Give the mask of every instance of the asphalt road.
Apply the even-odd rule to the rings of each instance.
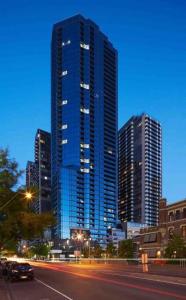
[[[0,300],[60,300],[65,299],[72,300],[161,300],[159,299],[168,300],[177,299],[186,300],[186,280],[160,276],[140,273],[136,272],[135,267],[116,267],[101,265],[79,265],[57,264],[53,263],[47,264],[33,263],[35,270],[35,280],[10,283],[5,283],[7,290],[8,297],[6,299],[0,298]]]

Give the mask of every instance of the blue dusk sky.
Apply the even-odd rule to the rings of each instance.
[[[25,168],[27,160],[34,160],[34,138],[37,128],[50,130],[50,45],[52,25],[57,22],[73,15],[80,13],[96,22],[118,50],[119,56],[119,128],[133,115],[145,112],[161,122],[163,130],[163,194],[170,202],[186,198],[186,0],[180,0],[85,0],[5,0],[0,0],[0,99],[1,103],[0,118],[1,123],[0,130],[0,147],[9,147],[10,155],[18,161],[21,168]]]

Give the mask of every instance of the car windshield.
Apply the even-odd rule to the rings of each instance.
[[[26,263],[21,263],[23,264],[17,264],[13,266],[14,269],[18,269],[19,270],[24,269],[28,269],[32,267],[30,265]]]

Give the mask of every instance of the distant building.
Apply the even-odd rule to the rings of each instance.
[[[115,249],[118,249],[119,245],[119,241],[120,243],[121,241],[126,239],[126,235],[125,230],[124,232],[121,226],[117,226],[114,228],[112,228],[108,230],[108,243],[110,242],[114,244]]]
[[[122,226],[124,233],[125,231],[125,239],[132,239],[140,234],[140,230],[146,227],[147,227],[147,225],[139,223],[131,222],[125,222],[121,224],[123,225]]]
[[[159,203],[162,193],[162,146],[161,127],[160,123],[150,117],[146,113],[139,116],[133,116],[119,131],[119,212],[119,218],[121,222],[127,221],[145,224],[150,226],[158,224],[159,212]]]
[[[31,201],[31,206],[34,211],[38,213],[46,212],[51,209],[51,160],[50,144],[51,142],[50,137],[50,133],[47,132],[40,129],[38,129],[35,138],[35,162],[28,161],[26,168],[26,185],[27,189],[35,187],[38,193],[38,197],[32,202]]]
[[[161,199],[160,202],[159,217],[160,215],[159,221],[159,225],[157,226],[145,228],[140,230],[140,234],[134,241],[137,246],[142,252],[146,252],[149,257],[154,257],[163,256],[169,241],[174,235],[178,235],[182,237],[186,244],[186,199],[172,204],[167,205],[166,199]]]
[[[28,189],[32,187],[36,186],[37,182],[37,179],[36,166],[35,162],[29,161],[27,162],[26,171],[26,186]]]
[[[37,173],[37,185],[39,193],[37,202],[36,206],[36,210],[38,213],[45,212],[49,211],[51,208],[51,149],[51,138],[50,133],[40,129],[38,129],[35,138],[35,162]]]
[[[52,36],[52,68],[51,77],[52,95],[51,108],[52,126],[51,130],[52,146],[52,205],[57,221],[54,231],[54,237],[67,240],[78,233],[87,235],[101,244],[106,244],[107,236],[107,229],[115,226],[116,219],[117,191],[117,79],[117,51],[107,37],[102,33],[97,25],[89,19],[85,19],[82,15],[77,15],[54,25]]]

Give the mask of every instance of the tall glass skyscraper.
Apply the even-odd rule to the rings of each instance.
[[[115,226],[116,218],[117,184],[117,68],[117,52],[108,39],[94,22],[81,16],[77,15],[54,25],[52,36],[52,72],[51,76],[52,94],[51,112],[52,126],[51,130],[52,146],[52,205],[57,220],[57,224],[54,230],[54,235],[59,238],[69,238],[79,233],[90,236],[101,243],[105,243],[108,228]]]
[[[150,226],[157,225],[159,216],[159,202],[162,195],[162,146],[161,127],[160,123],[146,114],[143,114],[139,116],[134,116],[119,130],[119,219],[123,222],[128,221],[146,224]]]

